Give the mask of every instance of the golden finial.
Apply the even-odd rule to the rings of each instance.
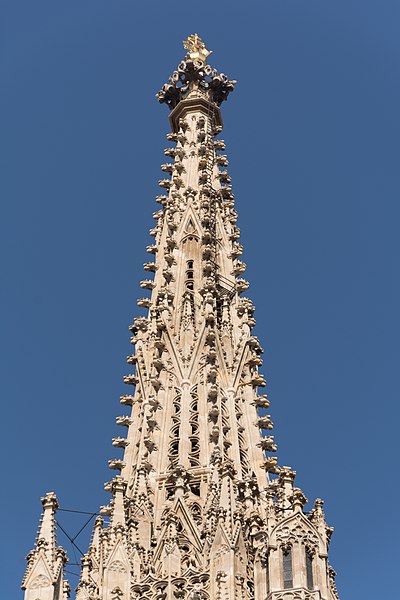
[[[187,38],[183,43],[184,48],[187,50],[189,55],[192,60],[199,59],[204,62],[206,62],[207,57],[213,52],[208,50],[205,45],[197,33],[195,33]]]

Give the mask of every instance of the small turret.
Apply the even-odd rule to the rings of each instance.
[[[66,600],[69,596],[69,584],[64,578],[63,570],[67,560],[66,552],[61,546],[57,547],[56,542],[55,514],[59,506],[54,492],[49,492],[42,498],[43,512],[37,539],[34,548],[27,556],[28,563],[25,576],[22,585],[24,592],[24,600]]]

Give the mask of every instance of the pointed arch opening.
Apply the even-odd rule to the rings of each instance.
[[[293,575],[292,554],[292,550],[291,546],[287,546],[282,548],[282,560],[283,582],[283,589],[289,589],[293,588]]]
[[[309,550],[311,549],[306,548],[305,550],[306,568],[306,574],[307,586],[308,590],[313,590],[314,588],[313,566],[313,553]]]

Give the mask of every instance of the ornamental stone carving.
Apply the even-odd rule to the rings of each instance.
[[[45,576],[41,574],[41,575],[36,576],[33,580],[30,586],[33,589],[44,588],[50,586],[51,584],[50,580]]]
[[[127,570],[125,566],[122,561],[118,560],[114,561],[113,561],[108,568],[111,572],[112,571],[120,573],[125,573]]]
[[[219,73],[214,69],[200,60],[193,60],[189,56],[177,66],[177,70],[173,72],[168,81],[156,95],[160,103],[166,103],[171,110],[176,107],[179,102],[189,97],[197,95],[208,99],[218,106],[226,99],[231,91],[233,91],[236,81],[228,79],[223,73]]]

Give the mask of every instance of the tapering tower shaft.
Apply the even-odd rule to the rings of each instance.
[[[255,324],[253,302],[243,295],[250,285],[242,276],[247,265],[241,260],[242,251],[224,141],[218,137],[222,129],[220,107],[236,83],[206,64],[209,53],[196,33],[185,42],[188,54],[157,95],[160,102],[169,105],[171,130],[167,137],[174,145],[164,150],[169,161],[162,165],[165,176],[159,183],[164,192],[156,198],[161,208],[154,213],[153,243],[146,248],[153,259],[143,264],[147,275],[140,283],[145,295],[137,303],[145,312],[134,319],[130,329],[135,350],[127,359],[133,370],[123,378],[130,391],[120,397],[123,405],[131,408],[131,414],[117,417],[117,424],[126,429],[126,434],[113,438],[113,446],[122,449],[123,456],[109,461],[110,468],[121,473],[105,486],[113,498],[96,522],[89,552],[84,556],[77,600],[173,600],[177,598],[197,600],[338,600],[332,570],[326,563],[331,530],[327,527],[320,499],[310,513],[302,512],[306,499],[299,488],[293,486],[295,474],[290,468],[278,466],[270,416],[266,413],[270,401],[257,390],[265,385],[265,378],[259,371],[263,349],[252,331]]]

